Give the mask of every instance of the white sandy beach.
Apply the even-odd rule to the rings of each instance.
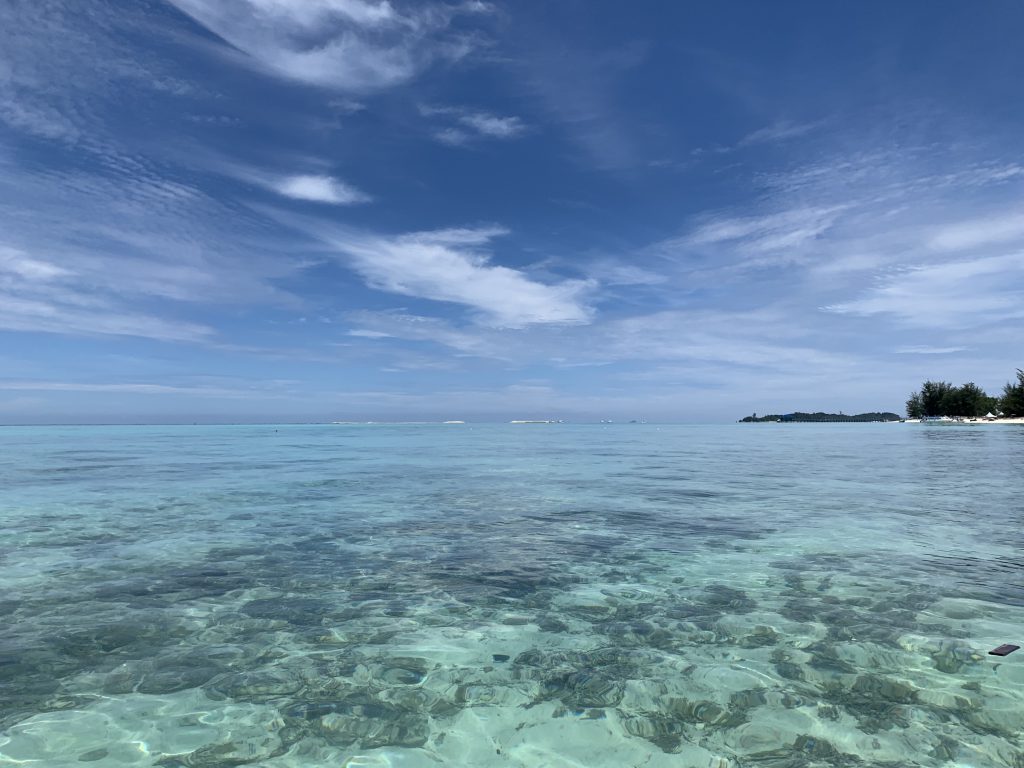
[[[983,418],[979,418],[976,420],[954,421],[934,422],[921,422],[915,419],[911,420],[906,420],[906,423],[916,424],[921,423],[928,423],[946,425],[964,425],[968,426],[981,425],[1003,425],[1007,424],[1018,425],[1024,425],[1024,417],[1006,417],[993,420],[987,420]]]

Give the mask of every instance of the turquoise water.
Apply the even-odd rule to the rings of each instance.
[[[306,767],[311,766],[694,766],[701,768],[837,766],[1024,766],[1024,650],[1000,660],[986,651],[1006,641],[1024,645],[1024,428],[1003,425],[764,425],[706,427],[631,425],[81,427],[0,428],[0,766]]]

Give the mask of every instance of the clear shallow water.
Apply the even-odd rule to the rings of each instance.
[[[1024,429],[1006,426],[848,425],[732,425],[715,427],[523,425],[2,428],[0,440],[0,765],[302,768],[308,766],[759,766],[1024,766],[1024,650],[1001,660],[985,653],[1002,642],[1024,643]]]

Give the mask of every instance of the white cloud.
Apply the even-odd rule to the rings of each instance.
[[[522,120],[516,116],[502,117],[480,112],[471,112],[459,116],[459,122],[473,129],[482,135],[502,139],[512,138],[521,134],[526,129]]]
[[[357,189],[330,176],[318,175],[297,175],[285,177],[270,183],[274,190],[285,196],[294,199],[342,205],[347,205],[371,201],[369,196]]]
[[[312,31],[331,21],[333,17],[344,18],[360,26],[371,27],[383,26],[401,20],[390,3],[385,0],[367,2],[363,0],[250,0],[250,5],[257,14],[272,19],[287,19],[304,28]]]
[[[595,286],[591,281],[567,280],[553,284],[540,283],[518,270],[490,264],[488,255],[478,249],[506,231],[492,228],[451,229],[387,236],[353,234],[332,238],[331,242],[370,286],[379,290],[438,301],[457,303],[475,309],[485,323],[501,327],[516,328],[539,323],[587,323],[592,313],[584,302],[584,295]]]
[[[501,116],[482,111],[458,107],[421,105],[419,109],[422,115],[429,118],[446,118],[455,124],[434,131],[433,135],[438,141],[454,146],[466,145],[474,140],[485,139],[506,140],[518,137],[525,133],[527,127],[523,120],[516,116]]]
[[[358,188],[334,176],[323,172],[285,173],[245,165],[212,153],[199,153],[198,159],[191,158],[196,165],[208,171],[214,171],[234,179],[258,186],[292,199],[338,205],[350,205],[369,202],[374,199]],[[319,169],[327,164],[313,157],[291,158],[291,162],[306,168]]]
[[[367,91],[392,86],[409,80],[438,57],[459,58],[474,47],[469,37],[449,31],[450,20],[459,13],[479,13],[483,8],[442,4],[400,11],[388,2],[368,2],[364,0],[170,0],[174,5],[242,53],[261,68],[279,76],[311,84],[351,91]]]

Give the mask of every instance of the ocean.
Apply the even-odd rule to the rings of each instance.
[[[1000,658],[987,652],[1002,643],[1024,643],[1024,427],[846,424],[668,425],[464,425],[0,427],[0,766],[216,768],[588,766],[809,768],[815,766],[1024,766],[1024,650]]]

